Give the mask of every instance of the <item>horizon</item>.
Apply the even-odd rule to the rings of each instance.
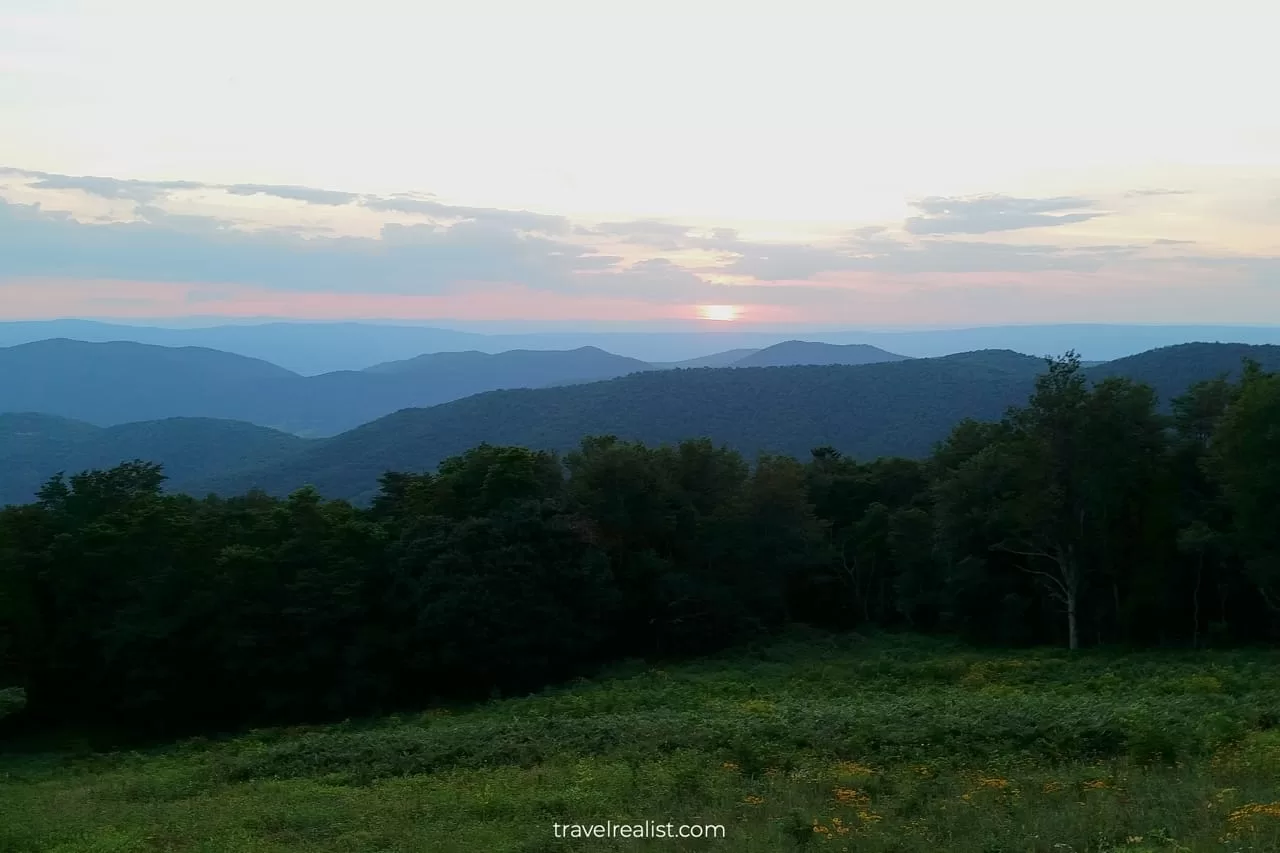
[[[180,331],[227,327],[298,326],[390,326],[403,328],[454,332],[486,336],[557,334],[645,335],[681,333],[772,336],[794,332],[816,334],[863,333],[872,334],[989,331],[1009,329],[1112,329],[1189,330],[1224,329],[1280,331],[1280,323],[1046,322],[1017,322],[962,325],[946,324],[911,325],[785,324],[710,323],[695,319],[656,321],[603,321],[585,329],[578,323],[562,326],[566,321],[485,320],[466,321],[447,318],[421,319],[386,317],[338,319],[316,319],[281,316],[248,317],[189,315],[169,317],[60,316],[30,319],[9,319],[0,317],[0,326],[70,323]]]
[[[0,320],[82,318],[171,324],[204,316],[446,324],[699,324],[698,328],[961,328],[1046,324],[1280,325],[1280,122],[1260,110],[1277,69],[1254,6],[1226,3],[1202,14],[1148,3],[1033,13],[991,0],[956,11],[944,4],[831,9],[655,4],[631,13],[560,0],[532,13],[485,1],[464,9],[375,2],[350,15],[289,2],[185,4],[180,12],[148,0],[125,0],[101,15],[89,3],[16,0],[1,11],[0,168]],[[202,40],[172,37],[196,27]]]

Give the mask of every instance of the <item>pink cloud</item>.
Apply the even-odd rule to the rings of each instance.
[[[160,319],[195,315],[235,317],[281,317],[305,320],[365,319],[552,320],[617,321],[625,320],[693,319],[697,317],[696,305],[647,302],[635,299],[560,294],[516,284],[460,283],[448,294],[420,295],[284,291],[240,285],[214,285],[104,280],[52,279],[0,280],[0,319],[11,320],[72,317]],[[794,309],[768,304],[742,306],[742,322],[772,322],[804,319]]]
[[[1067,271],[890,274],[870,272],[827,273],[808,280],[732,285],[700,294],[702,301],[737,305],[741,324],[974,325],[1032,322],[1280,322],[1280,297],[1246,272],[1227,268],[1182,267],[1178,262],[1147,267],[1115,266],[1102,273]],[[637,321],[698,319],[697,305],[580,292],[569,294],[517,284],[459,283],[443,294],[421,295],[276,290],[239,284],[218,285],[108,280],[29,278],[0,280],[0,320],[41,319],[65,317],[165,319],[188,316],[277,317],[305,320],[397,319],[416,320],[526,320]]]

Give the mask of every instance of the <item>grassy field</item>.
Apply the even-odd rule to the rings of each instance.
[[[86,750],[0,758],[0,853],[143,851],[477,851],[665,850],[1027,853],[1280,850],[1280,652],[1147,653],[983,652],[921,639],[806,639],[779,643],[739,656],[661,670],[638,665],[542,695],[364,723],[265,731],[219,741],[189,741],[153,751],[94,755]],[[720,840],[555,838],[552,824],[607,822],[724,825]]]

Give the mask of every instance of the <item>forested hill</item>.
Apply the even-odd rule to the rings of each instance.
[[[674,442],[692,436],[707,437],[751,455],[764,450],[803,458],[814,446],[831,445],[860,460],[886,456],[923,457],[963,419],[994,420],[1025,399],[1045,361],[1003,349],[868,365],[676,370],[636,374],[604,382],[560,388],[490,392],[430,408],[402,411],[348,432],[275,465],[209,481],[204,488],[231,494],[256,487],[281,495],[310,483],[327,495],[362,500],[373,494],[378,477],[386,470],[422,471],[482,441],[566,452],[587,435],[609,434],[650,443]],[[1242,357],[1254,358],[1266,369],[1280,369],[1280,347],[1189,343],[1152,352],[1084,371],[1091,380],[1122,373],[1159,389],[1164,403],[1197,381],[1239,371]]]
[[[310,482],[328,496],[366,500],[385,470],[422,471],[483,441],[561,451],[575,448],[584,435],[611,433],[656,444],[702,435],[746,453],[773,451],[803,458],[813,446],[831,445],[858,459],[889,455],[921,458],[964,417],[993,420],[1024,399],[1045,363],[1041,359],[1006,350],[989,350],[928,359],[858,366],[816,366],[652,371],[588,385],[485,393],[427,409],[407,409],[324,441],[306,441],[272,430],[224,420],[180,418],[97,429],[84,423],[32,416],[0,420],[0,463],[5,466],[0,502],[28,500],[49,476],[141,458],[165,464],[169,489],[230,494],[257,487],[282,495]],[[1153,351],[1084,371],[1093,380],[1118,373],[1153,385],[1165,404],[1196,381],[1239,372],[1242,357],[1254,358],[1266,369],[1280,369],[1280,347],[1225,344],[1192,344]]]
[[[734,362],[732,366],[743,367],[786,366],[797,365],[857,365],[901,361],[908,358],[867,344],[853,344],[841,345],[795,340],[780,343],[749,354]]]
[[[1009,353],[996,352],[868,365],[676,370],[636,374],[611,381],[562,388],[492,392],[426,409],[402,411],[336,437],[288,461],[247,475],[222,478],[207,485],[222,493],[241,492],[256,486],[281,495],[307,483],[317,486],[323,494],[360,499],[372,494],[379,476],[386,470],[421,471],[482,441],[567,452],[586,435],[609,434],[650,443],[674,442],[692,436],[704,436],[751,454],[761,451],[804,457],[813,446],[832,445],[857,458],[924,455],[963,418],[998,419],[1007,407],[1025,399],[1044,361]]]
[[[219,416],[253,421],[241,416],[254,388],[303,379],[271,363],[216,350],[194,347],[162,347],[121,341],[96,343],[59,339],[51,339],[0,349],[0,413],[38,412],[87,421],[101,426],[179,416]]]
[[[42,412],[103,426],[174,417],[195,417],[238,420],[306,436],[331,436],[405,408],[435,405],[485,391],[607,379],[653,368],[647,363],[588,347],[565,351],[535,351],[435,353],[404,361],[381,364],[364,371],[339,371],[303,377],[267,362],[215,350],[166,347],[123,342],[94,343],[66,340],[50,340],[0,349],[0,413]]]
[[[1189,343],[1155,349],[1088,368],[1086,374],[1095,381],[1110,376],[1124,376],[1152,386],[1165,404],[1195,382],[1225,374],[1232,379],[1239,377],[1243,359],[1255,360],[1266,371],[1280,370],[1280,345],[1251,345],[1235,343]]]
[[[199,491],[202,484],[220,476],[287,460],[311,445],[311,441],[270,429],[236,421],[195,418],[176,418],[119,425],[105,428],[51,415],[31,414],[0,414],[0,505],[30,501],[51,475],[112,467],[125,461],[139,458],[163,464],[171,491]]]
[[[1238,382],[1196,383],[1162,418],[1151,387],[1120,378],[1091,383],[1072,355],[1048,363],[998,422],[958,424],[924,462],[899,458],[859,461],[821,444],[832,437],[856,441],[849,419],[889,450],[908,422],[885,417],[999,407],[999,390],[1027,383],[1018,359],[981,355],[857,368],[752,368],[647,374],[578,389],[486,395],[432,412],[404,413],[308,452],[297,471],[332,493],[357,488],[337,480],[346,468],[314,468],[322,450],[356,475],[383,475],[367,508],[301,489],[282,499],[254,493],[201,498],[163,493],[159,466],[138,462],[50,481],[38,502],[0,510],[0,689],[25,707],[17,724],[82,728],[91,723],[181,734],[348,718],[451,700],[529,692],[620,661],[698,656],[788,627],[925,632],[1007,645],[1214,647],[1280,640],[1280,374],[1247,368]],[[1093,758],[1101,746],[1131,743],[1127,754],[1167,761],[1187,742],[1216,757],[1240,729],[1184,702],[1136,726],[1132,702],[1108,720],[1087,704],[1073,711],[1071,743]],[[593,435],[620,423],[604,404],[627,399],[637,412],[706,403],[694,413],[747,440],[787,441],[802,458],[745,456],[695,437],[705,423],[642,419],[662,448]],[[504,399],[530,402],[525,433],[578,446],[566,455],[476,442],[504,439],[486,406]],[[391,739],[378,765],[402,776],[405,759],[435,767],[449,744]],[[1066,706],[1057,700],[1042,723],[1006,713],[1026,743],[1042,744]],[[293,765],[318,769],[313,742],[284,744],[270,777]],[[959,728],[947,719],[933,729],[939,746],[954,751],[955,731],[983,737],[989,714]],[[1240,686],[1204,674],[1202,663],[1187,690],[1232,699]],[[438,413],[461,410],[469,432],[447,433]],[[969,686],[993,683],[976,666],[951,670]],[[414,473],[445,452],[444,438],[464,448],[430,472]],[[1274,723],[1274,704],[1260,699],[1247,718]],[[753,757],[757,771],[777,764],[771,757],[736,750],[725,759]],[[1211,728],[1177,728],[1188,709]],[[608,736],[613,726],[594,724],[584,743]],[[346,740],[330,753],[371,755]],[[1094,688],[1124,692],[1123,679]],[[558,413],[549,400],[578,402]],[[830,718],[813,724],[830,739]]]

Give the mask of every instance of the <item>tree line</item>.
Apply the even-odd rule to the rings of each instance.
[[[1028,402],[996,423],[964,422],[924,461],[893,458],[859,461],[824,446],[806,460],[764,455],[751,464],[739,453],[700,439],[659,447],[595,436],[564,457],[518,447],[481,445],[423,474],[387,473],[370,507],[326,499],[310,488],[281,499],[257,492],[231,497],[166,494],[160,467],[141,461],[49,480],[32,504],[0,509],[0,686],[11,726],[106,725],[147,730],[195,731],[371,714],[433,702],[534,690],[617,660],[702,655],[791,625],[945,633],[992,644],[1203,646],[1275,642],[1280,633],[1280,379],[1247,362],[1239,379],[1200,382],[1162,411],[1151,388],[1120,377],[1089,384],[1074,353],[1049,362]]]

